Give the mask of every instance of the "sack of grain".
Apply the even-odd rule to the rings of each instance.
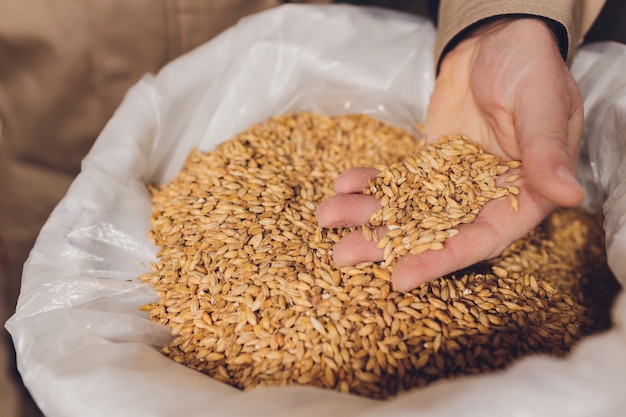
[[[507,416],[534,415],[622,416],[625,404],[626,376],[626,301],[620,296],[613,307],[613,327],[605,333],[584,339],[564,360],[547,357],[526,358],[502,372],[436,383],[383,402],[305,386],[255,389],[243,392],[178,364],[158,352],[172,340],[169,329],[151,322],[138,307],[156,300],[152,288],[136,279],[156,258],[157,249],[148,236],[151,205],[146,183],[166,183],[179,172],[192,148],[207,150],[268,117],[303,109],[328,114],[365,113],[409,129],[423,117],[433,83],[432,62],[433,25],[423,20],[391,12],[342,6],[285,6],[247,19],[133,87],[84,162],[83,170],[46,224],[27,263],[17,312],[6,324],[16,343],[20,370],[36,401],[47,416],[163,416],[177,414],[192,416],[316,416],[321,413],[351,416],[381,416],[415,414],[450,417],[460,415]],[[626,285],[626,271],[621,260],[626,254],[626,153],[621,136],[626,128],[626,77],[620,72],[626,64],[626,48],[615,43],[582,47],[572,69],[584,95],[587,115],[581,159],[581,177],[588,192],[587,206],[605,210],[608,262],[622,285]]]

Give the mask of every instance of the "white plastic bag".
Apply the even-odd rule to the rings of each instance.
[[[626,409],[626,300],[621,296],[612,310],[615,321],[611,331],[585,339],[565,360],[545,357],[526,358],[504,372],[437,383],[382,402],[310,387],[258,388],[244,393],[171,361],[157,351],[171,339],[168,329],[150,322],[138,307],[156,299],[151,288],[135,279],[155,259],[156,249],[148,237],[150,206],[146,183],[169,181],[180,169],[192,146],[205,150],[260,121],[277,114],[305,109],[327,113],[364,112],[407,125],[423,119],[434,80],[432,57],[434,30],[428,21],[388,11],[342,6],[296,6],[288,5],[247,18],[217,38],[173,62],[154,77],[148,77],[133,87],[85,160],[82,171],[44,227],[26,265],[16,314],[6,323],[16,345],[20,373],[40,407],[48,417],[125,416],[341,416],[533,416],[623,417]],[[626,122],[626,50],[623,45],[605,44],[581,49],[572,69],[585,95],[589,118],[586,130],[581,174],[591,194],[590,205],[605,203],[610,262],[622,284],[626,284],[626,270],[619,261],[626,256],[625,138]]]

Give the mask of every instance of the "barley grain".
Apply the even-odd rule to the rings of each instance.
[[[402,130],[363,115],[329,117],[310,113],[276,116],[241,133],[208,152],[192,151],[179,175],[166,185],[150,187],[153,207],[150,236],[160,248],[151,272],[138,278],[154,288],[159,300],[141,308],[155,322],[169,326],[176,338],[161,351],[172,360],[245,390],[260,385],[308,384],[374,398],[385,398],[438,380],[503,368],[521,356],[540,353],[563,355],[582,337],[609,326],[608,306],[618,287],[605,264],[601,218],[579,210],[558,210],[525,238],[513,243],[498,257],[423,285],[408,293],[399,293],[390,285],[390,264],[415,241],[419,250],[440,249],[458,230],[453,226],[473,221],[484,204],[495,198],[514,197],[510,187],[498,189],[494,178],[506,174],[506,184],[515,183],[519,162],[501,163],[464,138],[452,137],[441,143],[427,146]],[[380,196],[387,212],[373,223],[391,222],[392,235],[380,238],[392,257],[381,263],[364,262],[353,267],[337,268],[332,261],[332,247],[349,229],[321,229],[315,221],[315,208],[333,193],[333,179],[349,167],[379,165],[382,174],[365,191]],[[370,226],[359,229],[374,241],[376,236]]]

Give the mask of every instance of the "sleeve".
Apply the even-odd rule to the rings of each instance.
[[[558,42],[561,53],[565,60],[569,61],[578,46],[596,18],[605,2],[601,0],[525,0],[521,1],[511,0],[496,1],[492,0],[442,0],[439,5],[438,20],[438,30],[435,45],[435,60],[438,69],[441,60],[447,51],[453,48],[463,34],[482,22],[495,17],[504,16],[532,16],[544,19],[552,29]]]

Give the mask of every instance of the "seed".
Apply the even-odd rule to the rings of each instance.
[[[517,212],[519,211],[519,205],[518,200],[515,196],[514,194],[509,194],[508,199],[509,197],[509,203],[512,211]]]
[[[154,322],[169,326],[176,338],[160,352],[175,361],[240,389],[251,389],[256,386],[306,384],[381,399],[446,378],[486,372],[508,366],[520,356],[539,354],[563,355],[583,337],[610,326],[609,306],[619,288],[607,267],[603,247],[602,217],[578,209],[557,210],[531,233],[507,247],[500,256],[433,281],[405,293],[395,291],[390,281],[394,261],[407,252],[445,248],[445,241],[458,232],[457,224],[472,222],[483,206],[493,199],[514,196],[509,189],[496,187],[495,178],[521,166],[517,161],[503,163],[463,137],[453,135],[429,145],[402,130],[364,115],[326,116],[306,112],[274,117],[243,131],[208,152],[192,151],[179,174],[167,184],[148,187],[152,198],[151,237],[159,247],[158,260],[138,279],[152,286],[159,300],[140,308]],[[378,166],[383,174],[372,180],[367,192],[380,196],[386,214],[374,220],[394,232],[381,237],[390,258],[381,263],[365,262],[341,269],[332,262],[332,246],[348,233],[356,229],[375,240],[374,223],[361,228],[321,229],[314,216],[317,205],[334,194],[333,181],[340,173],[353,166]],[[510,185],[516,173],[505,178]]]
[[[502,278],[506,278],[508,275],[508,270],[499,266],[495,265],[491,267],[493,271],[498,277]]]
[[[371,228],[366,225],[362,225],[362,231],[366,241],[372,241],[374,240],[376,235],[371,229]]]
[[[518,187],[514,186],[508,186],[507,189],[507,191],[511,194],[516,196],[520,194],[520,190]]]
[[[309,317],[311,324],[315,330],[316,330],[323,335],[327,334],[326,333],[326,331],[322,324],[317,319],[313,317]]]

